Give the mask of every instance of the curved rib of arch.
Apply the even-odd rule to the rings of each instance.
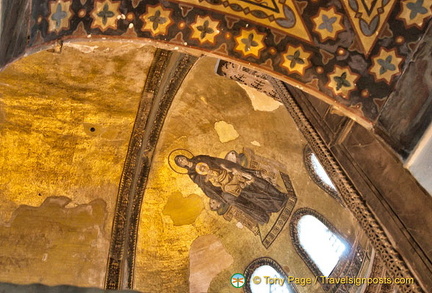
[[[134,267],[139,215],[146,185],[157,141],[168,110],[175,95],[181,83],[196,60],[193,56],[162,50],[157,50],[146,81],[133,131],[119,188],[108,262],[106,281],[105,289],[131,289],[133,285]]]

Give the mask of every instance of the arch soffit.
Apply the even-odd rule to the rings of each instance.
[[[61,42],[72,41],[110,40],[144,42],[164,49],[179,50],[195,55],[205,54],[232,61],[259,70],[301,89],[332,105],[338,110],[367,128],[371,128],[388,96],[392,91],[405,63],[409,60],[416,43],[421,37],[432,14],[432,9],[425,4],[421,13],[412,10],[409,5],[393,0],[373,5],[358,1],[341,0],[339,4],[327,7],[319,3],[302,1],[281,3],[274,1],[267,8],[256,3],[233,0],[223,1],[201,2],[197,0],[163,2],[153,1],[120,1],[110,0],[82,1],[78,0],[46,1],[35,0],[41,5],[32,5],[26,48],[16,56],[24,56],[52,46],[61,48]]]

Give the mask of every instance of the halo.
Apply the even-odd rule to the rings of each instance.
[[[171,152],[168,157],[168,163],[171,169],[175,172],[181,174],[186,174],[188,173],[187,169],[179,166],[175,163],[175,157],[179,155],[182,155],[190,159],[195,156],[188,150],[184,149],[176,149],[172,151]]]

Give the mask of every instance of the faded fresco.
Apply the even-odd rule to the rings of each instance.
[[[204,193],[209,199],[209,208],[230,221],[233,217],[256,234],[262,236],[259,225],[269,224],[271,214],[279,214],[286,207],[289,197],[295,203],[295,196],[292,191],[292,187],[287,175],[283,173],[281,177],[290,193],[281,191],[276,182],[278,172],[268,165],[266,169],[262,162],[260,168],[259,156],[255,156],[252,150],[248,149],[243,153],[239,154],[235,151],[229,151],[224,159],[203,155],[194,156],[186,150],[175,150],[170,155],[170,165],[175,172],[182,173],[178,167],[182,168],[190,178]],[[292,208],[290,204],[284,214],[289,214]],[[282,218],[278,225],[285,224]],[[245,153],[250,153],[249,158]]]
[[[311,180],[304,165],[303,150],[306,143],[283,105],[279,102],[253,89],[242,86],[215,73],[216,59],[202,58],[194,66],[178,91],[166,119],[158,142],[145,192],[140,214],[134,274],[134,289],[149,292],[232,292],[233,288],[228,279],[235,273],[242,272],[253,260],[266,256],[276,259],[286,273],[308,276],[312,274],[296,252],[289,235],[289,220],[296,209],[307,206],[317,210],[339,227],[348,241],[356,237],[358,229],[351,214]],[[317,292],[323,292],[320,285],[309,288]]]
[[[217,59],[202,57],[195,63],[177,92],[163,122],[153,155],[145,190],[132,190],[143,199],[136,220],[139,224],[136,232],[137,244],[132,265],[134,280],[131,288],[142,292],[207,292],[228,293],[234,290],[228,279],[234,274],[243,272],[254,260],[269,256],[276,261],[285,274],[314,277],[294,248],[289,231],[289,223],[296,210],[306,207],[316,210],[337,227],[346,240],[354,243],[359,240],[360,230],[351,214],[311,180],[304,165],[303,152],[306,142],[282,103],[255,90],[215,74]],[[1,118],[4,122],[1,132],[0,231],[0,261],[4,268],[0,275],[0,281],[29,282],[57,285],[64,284],[104,288],[110,247],[116,244],[112,239],[116,214],[121,180],[137,125],[137,109],[153,97],[143,92],[146,76],[157,50],[140,45],[126,44],[81,43],[64,45],[62,53],[42,52],[15,63],[2,72]],[[307,288],[319,293],[324,291],[318,284]]]

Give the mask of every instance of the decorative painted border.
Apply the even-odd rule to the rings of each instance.
[[[108,260],[105,289],[133,289],[133,283],[138,227],[141,207],[155,149],[165,119],[173,99],[185,77],[197,58],[192,56],[158,49],[157,50],[146,81],[136,120],[133,130],[119,189],[115,215],[113,225],[112,237]]]
[[[109,254],[105,289],[119,289],[121,284],[120,280],[121,270],[121,265],[124,260],[125,254],[124,248],[126,239],[128,238],[127,232],[127,228],[130,224],[128,218],[129,207],[131,203],[133,194],[133,182],[135,175],[140,152],[140,146],[144,138],[144,130],[146,125],[146,121],[150,110],[149,106],[150,102],[147,97],[143,94],[139,107],[131,137],[123,171],[119,187],[115,214],[112,227],[111,244]],[[155,77],[146,81],[145,88],[149,91],[156,88],[157,79],[161,77],[166,69],[168,61],[172,53],[168,51],[157,50],[154,59],[153,63],[150,68],[148,77]]]
[[[176,46],[212,54],[244,64],[250,64],[283,80],[297,86],[325,101],[344,109],[346,115],[352,117],[366,128],[370,128],[379,115],[385,102],[395,87],[396,82],[415,51],[415,47],[431,20],[432,10],[426,3],[415,5],[409,0],[399,4],[394,0],[385,1],[388,5],[373,8],[374,19],[366,19],[359,9],[365,3],[358,0],[340,0],[330,7],[324,1],[311,1],[277,2],[284,9],[280,11],[282,17],[271,18],[272,14],[263,13],[263,8],[257,2],[249,3],[231,0],[178,0],[166,1],[150,0],[146,1],[104,0],[32,0],[32,8],[26,50],[21,54],[28,54],[57,41],[79,40],[118,39],[141,41],[153,41],[161,46]],[[290,34],[289,29],[294,11],[299,13],[296,25],[304,24],[305,34]],[[365,30],[372,32],[367,51],[363,47],[360,36],[366,37]],[[278,23],[287,26],[281,31],[270,26]],[[301,37],[310,34],[310,42]],[[412,12],[416,12],[416,18],[411,19]],[[230,8],[236,10],[234,14],[229,13]]]
[[[287,203],[282,211],[279,215],[275,223],[267,234],[262,241],[263,246],[268,249],[278,236],[283,229],[285,225],[288,221],[296,204],[297,198],[290,179],[288,175],[284,173],[280,172],[280,174],[286,188],[288,197]]]

